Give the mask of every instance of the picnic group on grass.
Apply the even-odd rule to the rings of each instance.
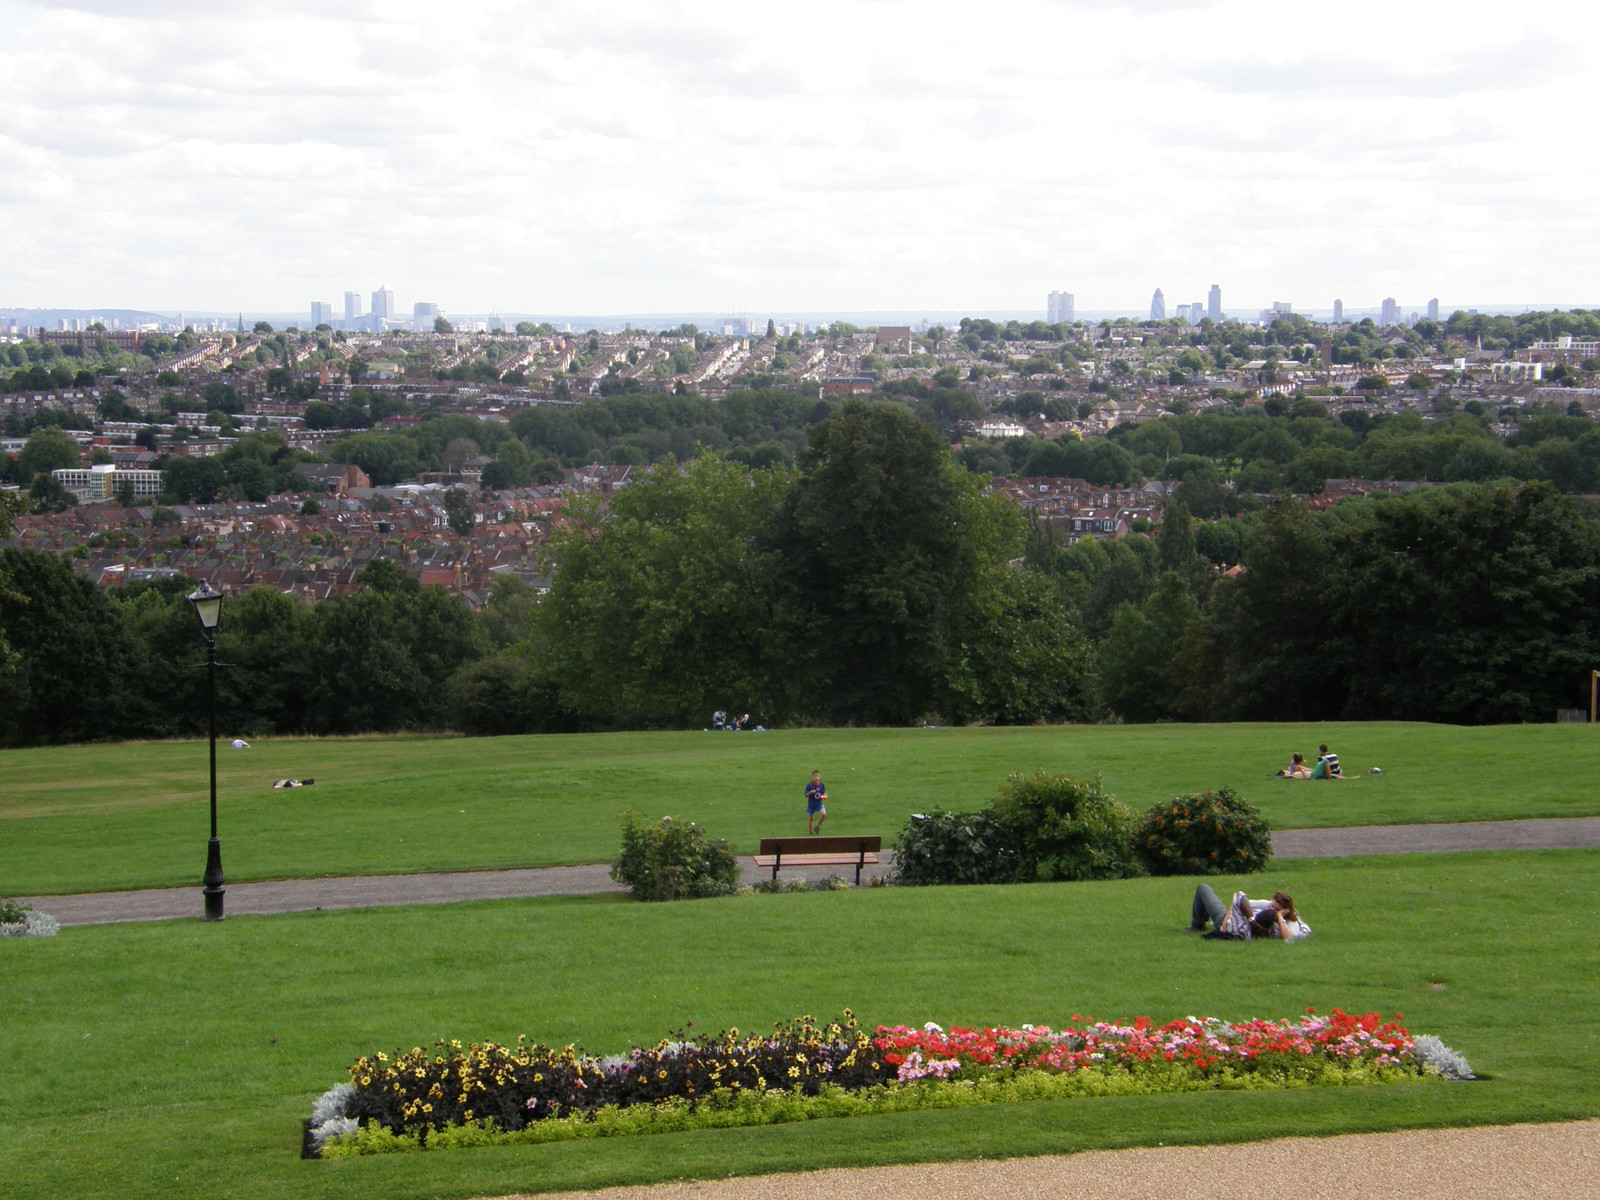
[[[1303,755],[1299,753],[1294,753],[1290,764],[1287,768],[1277,772],[1277,778],[1296,779],[1322,779],[1335,780],[1344,778],[1337,754],[1330,752],[1326,743],[1319,746],[1319,756],[1314,766],[1308,766]]]

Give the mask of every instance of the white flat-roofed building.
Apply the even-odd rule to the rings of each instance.
[[[66,468],[53,470],[52,474],[65,489],[82,499],[101,500],[113,498],[118,487],[125,483],[130,484],[135,497],[154,497],[161,492],[162,472],[158,470],[118,467],[113,464],[99,464],[84,468]]]

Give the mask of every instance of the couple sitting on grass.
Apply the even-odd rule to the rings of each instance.
[[[1323,744],[1319,748],[1319,756],[1315,766],[1307,766],[1303,755],[1294,752],[1290,766],[1277,772],[1277,777],[1292,779],[1344,779],[1340,766],[1338,756],[1330,752],[1327,745]]]
[[[1206,931],[1208,922],[1214,927],[1205,937],[1245,940],[1260,938],[1278,938],[1288,942],[1309,935],[1311,931],[1299,916],[1290,897],[1282,892],[1275,892],[1269,901],[1251,901],[1244,892],[1235,892],[1231,905],[1225,907],[1210,885],[1201,884],[1197,888],[1192,906],[1190,931]]]

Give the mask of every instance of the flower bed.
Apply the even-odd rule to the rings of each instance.
[[[54,937],[59,932],[59,923],[50,915],[13,900],[0,900],[0,938]]]
[[[1185,1017],[1158,1026],[1145,1016],[1128,1023],[1094,1022],[1076,1015],[1063,1029],[1027,1025],[1016,1028],[881,1027],[868,1036],[846,1011],[845,1020],[820,1027],[809,1016],[778,1025],[769,1035],[745,1036],[736,1031],[672,1039],[605,1059],[520,1041],[514,1046],[452,1043],[360,1058],[351,1068],[351,1079],[318,1099],[308,1131],[308,1152],[330,1157],[508,1142],[540,1142],[1076,1096],[1381,1083],[1427,1074],[1470,1079],[1466,1061],[1433,1038],[1415,1039],[1396,1021],[1335,1011],[1290,1022]]]

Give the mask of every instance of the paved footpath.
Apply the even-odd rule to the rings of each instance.
[[[340,878],[320,878],[227,884],[224,904],[229,915],[259,915],[306,911],[517,898],[535,896],[596,894],[622,891],[610,878],[608,864]],[[1275,859],[1479,850],[1600,847],[1600,816],[1449,824],[1382,826],[1279,831],[1272,835]],[[64,925],[85,925],[178,919],[199,916],[202,901],[198,882],[189,887],[23,898]],[[742,872],[745,882],[753,883],[769,875],[745,858]],[[883,874],[884,866],[866,868],[864,878]],[[801,874],[818,876],[833,869],[812,869]]]
[[[1282,1139],[1235,1145],[1131,1149],[1023,1159],[822,1170],[813,1172],[508,1198],[504,1200],[1170,1200],[1193,1197],[1197,1200],[1591,1200],[1600,1195],[1600,1120],[1565,1123]]]

